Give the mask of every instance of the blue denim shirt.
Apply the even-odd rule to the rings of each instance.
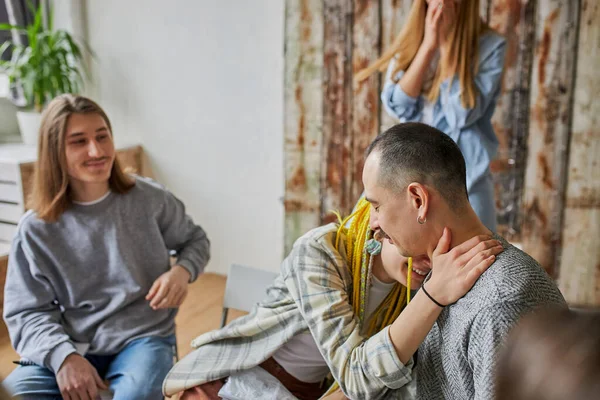
[[[449,78],[442,82],[439,96],[433,107],[433,126],[449,135],[457,143],[465,158],[467,170],[467,189],[470,193],[472,187],[483,177],[489,173],[489,163],[496,155],[498,143],[491,121],[500,91],[506,48],[506,40],[491,30],[480,37],[478,74],[474,77],[477,92],[475,107],[467,109],[462,106],[460,96],[460,84],[458,78],[454,79]],[[406,94],[397,83],[405,71],[400,71],[393,81],[391,75],[394,65],[393,60],[388,67],[388,71],[381,98],[385,109],[389,115],[403,122],[421,122],[424,102],[428,100],[424,96],[412,97]]]

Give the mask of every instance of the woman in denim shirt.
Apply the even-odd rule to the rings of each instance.
[[[388,114],[401,122],[418,121],[429,124],[446,133],[457,143],[465,158],[467,171],[467,188],[471,205],[485,225],[493,231],[497,228],[493,185],[488,165],[496,154],[498,143],[491,120],[501,88],[506,42],[482,21],[479,14],[479,0],[415,0],[403,30],[380,59],[357,74],[356,79],[360,82],[378,70],[387,72],[381,98],[384,107]]]

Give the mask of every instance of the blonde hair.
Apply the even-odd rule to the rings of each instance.
[[[441,84],[445,77],[458,75],[461,91],[461,102],[464,107],[471,108],[475,106],[477,91],[474,80],[478,67],[480,35],[490,28],[480,18],[480,11],[479,0],[462,0],[459,5],[454,27],[449,34],[450,47],[446,57],[438,64],[433,81],[422,90],[429,102],[437,101]],[[408,15],[407,21],[400,33],[379,59],[356,74],[355,80],[359,82],[367,78],[377,71],[385,72],[392,58],[397,56],[395,67],[391,75],[394,80],[399,71],[406,71],[414,59],[424,38],[427,5],[426,0],[415,0]]]
[[[70,205],[70,187],[66,161],[65,146],[66,127],[69,117],[73,114],[99,114],[104,120],[112,136],[112,128],[107,115],[99,105],[86,97],[67,94],[54,98],[48,105],[42,116],[38,146],[38,157],[34,170],[31,207],[37,213],[38,217],[47,222],[55,222]],[[117,159],[115,158],[109,180],[109,185],[112,191],[118,193],[125,193],[134,185],[134,181],[125,174],[121,168]]]

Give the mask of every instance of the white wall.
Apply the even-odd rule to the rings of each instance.
[[[82,12],[86,21],[86,36],[97,58],[92,68],[95,81],[91,93],[106,110],[113,124],[117,145],[141,143],[148,154],[157,179],[184,201],[191,216],[207,231],[212,243],[212,258],[208,270],[226,274],[230,263],[238,262],[278,272],[283,250],[283,207],[281,201],[284,191],[283,160],[283,70],[284,2],[280,0],[176,0],[103,0],[86,2]]]
[[[9,97],[9,82],[8,77],[4,74],[0,72],[0,144],[6,141],[16,141],[19,137],[19,132],[16,115],[17,109],[15,105],[11,101]]]

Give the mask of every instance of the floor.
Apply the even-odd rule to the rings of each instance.
[[[177,337],[179,356],[182,357],[190,351],[190,343],[193,338],[205,332],[218,328],[221,320],[222,304],[226,277],[212,273],[207,273],[200,276],[198,280],[190,285],[188,295],[176,319],[177,331]],[[0,377],[6,377],[16,366],[12,361],[19,359],[12,347],[4,323],[0,323]],[[235,319],[245,313],[231,309],[229,313],[229,320]]]

